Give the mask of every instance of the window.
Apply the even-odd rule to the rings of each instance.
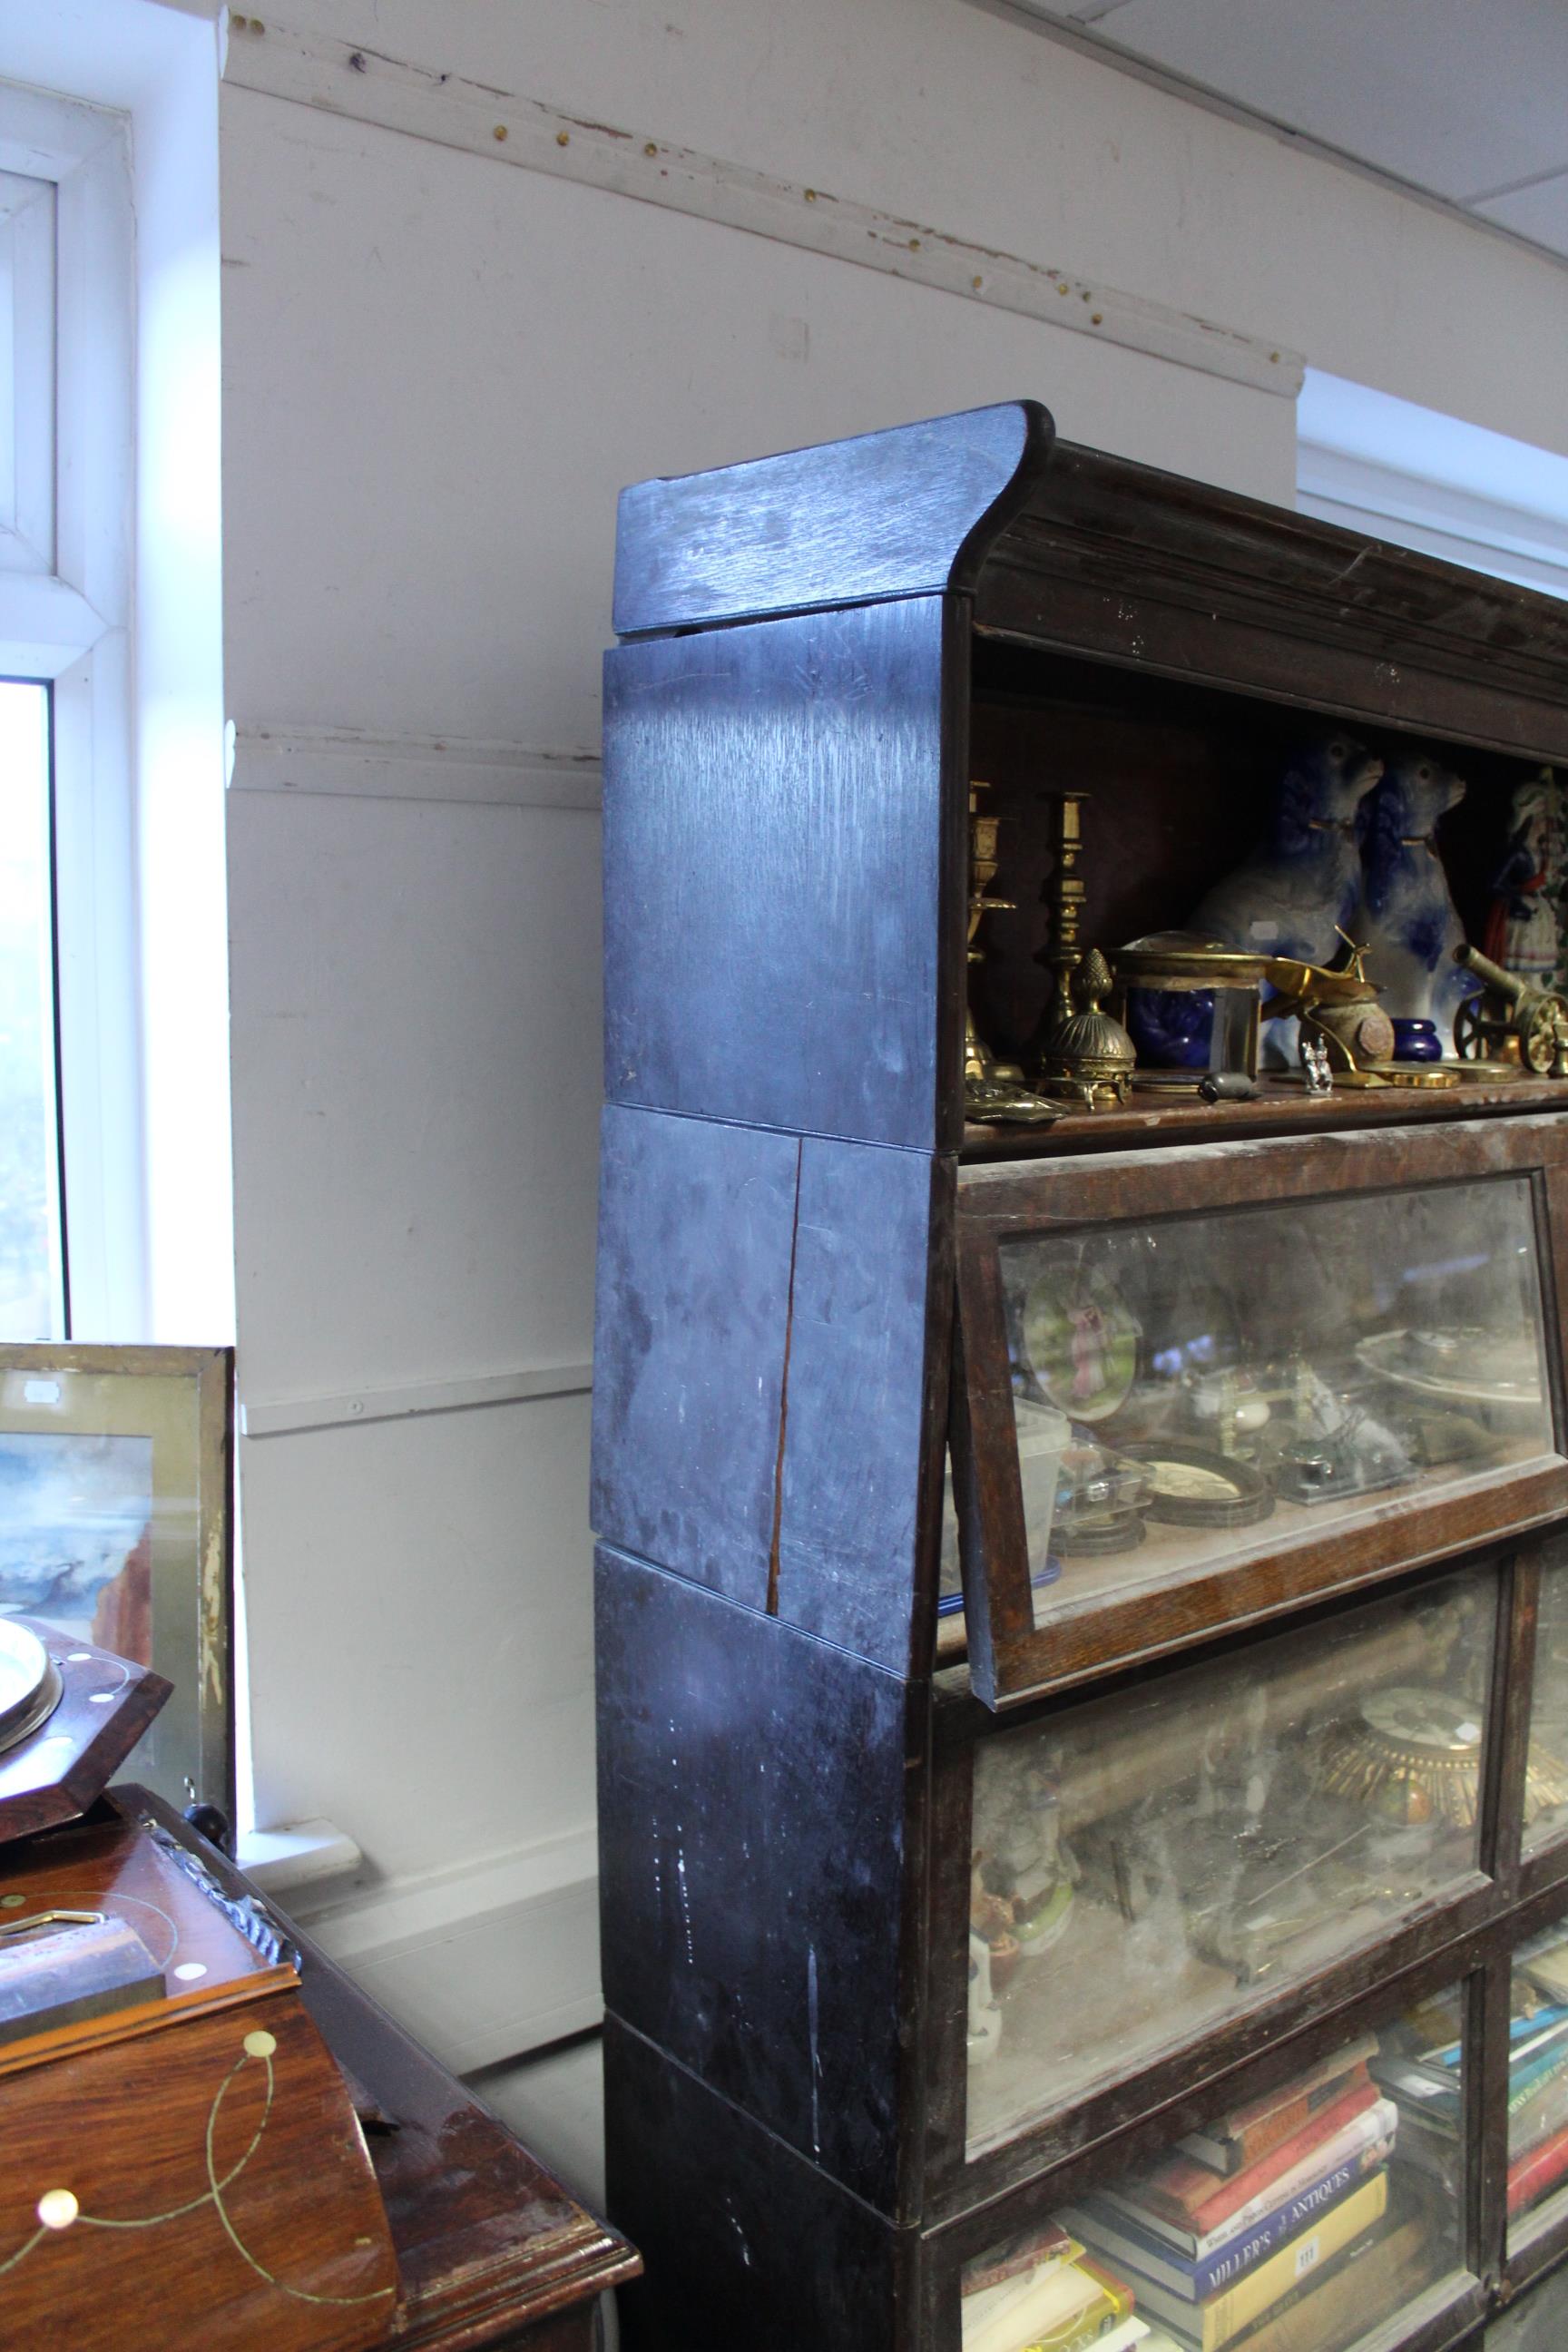
[[[133,260],[126,118],[30,89],[0,86],[0,1335],[11,1339],[144,1337],[131,780],[130,635]]]
[[[1326,520],[1553,594],[1568,598],[1568,457],[1377,391],[1309,368],[1299,405],[1298,505]]]
[[[56,1002],[53,847],[47,688],[35,683],[0,682],[0,1339],[64,1338],[68,1328],[61,1202]]]

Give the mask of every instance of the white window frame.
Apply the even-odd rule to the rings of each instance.
[[[134,225],[128,119],[122,114],[12,84],[0,85],[0,170],[55,184],[56,238],[52,530],[35,525],[0,564],[0,673],[49,681],[53,693],[58,1024],[65,1213],[71,1328],[75,1336],[114,1341],[145,1337],[147,1264],[134,841],[132,626],[134,548]]]

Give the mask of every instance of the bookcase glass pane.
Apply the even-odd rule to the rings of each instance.
[[[1356,2037],[1269,2092],[1218,2112],[1151,2163],[1112,2177],[966,2265],[961,2280],[962,2352],[1020,2352],[1092,2345],[1105,2352],[1344,2352],[1461,2265],[1463,2189],[1459,2115],[1463,2042],[1460,1989],[1458,1985],[1378,2031]]]
[[[1256,1557],[1386,1511],[1392,1499],[1425,1502],[1475,1481],[1499,1481],[1555,1449],[1531,1187],[1526,1177],[1501,1177],[1384,1194],[1339,1195],[1001,1242],[1000,1250],[1036,1624],[1061,1607]]]
[[[1534,1553],[1542,1568],[1531,1725],[1531,1745],[1523,1817],[1523,1850],[1527,1854],[1568,1834],[1568,1539],[1557,1534],[1542,1540]]]
[[[1568,1916],[1521,1942],[1514,1951],[1511,1972],[1509,2063],[1507,2214],[1510,2238],[1519,2222],[1568,2184]]]
[[[1472,1570],[1269,1638],[1215,1661],[1159,1674],[1129,1691],[1068,1707],[977,1743],[973,1751],[968,2004],[967,2144],[971,2158],[1377,1937],[1477,1866],[1485,1705],[1495,1629],[1496,1578]]]

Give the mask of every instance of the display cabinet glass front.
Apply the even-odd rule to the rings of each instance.
[[[1508,2161],[1506,2207],[1510,2238],[1522,2219],[1568,2186],[1568,1916],[1521,1943],[1514,1951],[1511,1968],[1508,2064]]]
[[[1552,1453],[1553,1434],[1530,1181],[1520,1177],[1208,1213],[1165,1222],[1002,1241],[1000,1252],[1037,1623],[1063,1599],[1272,1549],[1405,1496],[1438,1490]]]
[[[966,2147],[971,2158],[1389,1931],[1475,1871],[1496,1607],[1495,1576],[1473,1570],[1245,1647],[1222,1659],[1152,1676],[1130,1691],[1069,1706],[976,1743],[973,1751]]]
[[[1531,1720],[1532,1740],[1540,1750],[1568,1760],[1568,1536],[1557,1533],[1542,1541],[1536,1551],[1541,1575]],[[1556,1842],[1568,1832],[1568,1775],[1564,1775],[1564,1784],[1549,1801],[1526,1805],[1523,1827],[1523,1852],[1528,1855]]]
[[[1039,2352],[1040,2347],[1094,2345],[1102,2352],[1343,2352],[1462,2265],[1462,1988],[1457,1984],[1402,2015],[1392,2027],[1349,2041],[1267,2093],[1215,2113],[1151,2163],[1109,2180],[966,2264],[961,2282],[962,2352]]]

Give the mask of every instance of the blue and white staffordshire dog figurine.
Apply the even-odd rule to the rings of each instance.
[[[1382,1008],[1396,1020],[1426,1019],[1435,1023],[1444,1055],[1454,1055],[1453,1022],[1458,1004],[1476,991],[1476,977],[1453,961],[1453,950],[1466,940],[1433,835],[1440,818],[1465,796],[1466,782],[1428,753],[1415,751],[1389,764],[1369,803],[1363,845],[1363,894],[1354,935],[1365,947],[1367,977],[1380,988]]]
[[[1189,928],[1237,949],[1331,966],[1340,955],[1361,901],[1363,883],[1356,823],[1361,803],[1383,773],[1383,761],[1348,734],[1337,731],[1308,740],[1293,752],[1277,786],[1268,836],[1249,858],[1214,887],[1195,909]]]

